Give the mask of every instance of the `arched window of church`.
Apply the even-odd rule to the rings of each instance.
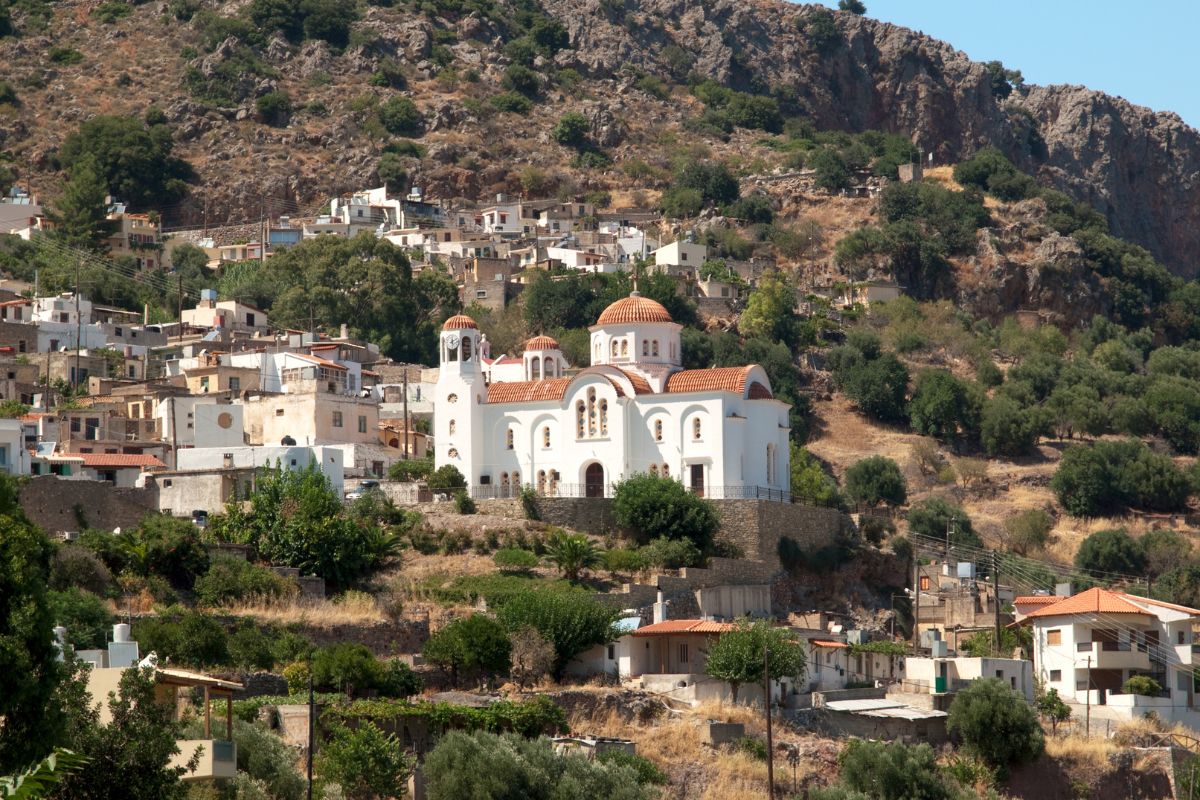
[[[458,458],[459,453],[456,448],[450,448],[447,452],[447,457],[453,459]]]
[[[544,494],[546,486],[546,475],[545,471],[538,471],[537,476],[537,490],[538,494]]]
[[[560,477],[558,470],[551,470],[549,474],[549,479],[548,488],[549,492],[552,496],[557,494],[557,490]]]
[[[541,363],[539,359],[533,358],[531,361],[531,380],[541,380]]]
[[[506,431],[505,442],[507,450],[514,450],[514,431],[510,426]]]
[[[629,349],[628,344],[629,346],[628,340],[621,340],[621,357],[627,357]]]
[[[652,356],[657,357],[659,356],[659,344],[658,340],[653,340],[652,345]]]
[[[458,361],[459,355],[459,350],[457,345],[447,345],[447,360],[453,362]]]
[[[472,349],[471,347],[472,341],[469,337],[464,337],[462,341],[462,356],[464,361],[471,361]]]
[[[660,443],[663,439],[663,424],[662,420],[655,420],[653,428],[655,441]]]
[[[600,408],[600,432],[601,436],[606,436],[608,432],[607,418],[608,404],[606,399],[601,399],[599,404]]]
[[[662,464],[662,476],[665,478],[670,476],[669,464]]]
[[[700,417],[697,416],[693,419],[692,430],[694,440],[700,440],[702,435],[702,425]]]
[[[579,400],[576,405],[576,418],[577,438],[581,439],[585,437],[585,404],[583,400]]]
[[[601,346],[599,342],[594,343],[594,359],[598,361],[601,355]]]
[[[619,353],[619,344],[617,339],[613,339],[611,343],[611,357],[617,357]]]
[[[767,479],[768,485],[774,485],[775,481],[775,444],[767,444]]]
[[[589,389],[587,396],[588,436],[594,438],[597,434],[597,420],[596,397],[595,389]]]
[[[649,340],[642,340],[642,356],[649,356]]]
[[[511,473],[511,482],[513,487],[518,489],[522,486],[520,474],[517,470]]]
[[[447,402],[452,404],[458,401],[457,394],[451,393],[446,398]]]
[[[544,448],[549,448],[551,445],[551,437],[550,430],[548,426],[542,428],[542,444]]]
[[[450,419],[448,426],[448,432],[451,436],[455,435],[456,431],[456,420]]]
[[[501,496],[506,498],[509,494],[509,476],[507,472],[502,472],[500,478]]]
[[[655,464],[651,464],[649,470],[649,475],[656,477],[658,476],[658,466]]]

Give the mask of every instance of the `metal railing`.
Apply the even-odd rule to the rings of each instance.
[[[470,492],[473,499],[505,499],[519,497],[523,488],[532,488],[538,497],[558,498],[613,497],[617,485],[612,483],[594,484],[560,483],[540,486],[530,483],[520,484],[479,484],[471,487]],[[794,502],[791,493],[784,490],[759,486],[738,485],[734,486],[724,486],[688,487],[689,491],[707,499],[720,500],[759,500],[788,503]]]

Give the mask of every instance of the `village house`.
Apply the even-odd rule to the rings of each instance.
[[[107,219],[113,228],[105,240],[105,245],[111,258],[132,258],[137,262],[139,269],[148,270],[163,266],[161,225],[148,214],[136,214],[127,212],[125,204],[118,202],[110,204]]]
[[[204,289],[201,293],[201,298],[193,309],[184,309],[182,317],[183,324],[188,327],[202,329],[220,328],[225,330],[248,335],[258,335],[270,333],[270,326],[267,314],[261,310],[235,300],[218,301],[216,290]]]

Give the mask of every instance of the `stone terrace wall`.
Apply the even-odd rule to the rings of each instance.
[[[624,584],[619,592],[598,594],[597,598],[612,602],[618,602],[622,608],[646,609],[656,602],[658,591],[662,591],[665,599],[672,601],[671,617],[682,618],[696,612],[688,612],[696,605],[693,593],[698,589],[712,586],[770,584],[778,570],[770,564],[742,559],[711,558],[708,568],[683,568],[678,575],[658,574],[651,576],[647,582]]]
[[[119,527],[125,529],[136,527],[147,514],[157,514],[157,492],[151,489],[117,488],[104,481],[61,479],[56,476],[37,476],[22,485],[19,498],[20,505],[30,519],[49,534],[67,531],[78,531],[85,527],[109,530]]]
[[[537,500],[540,518],[546,523],[598,535],[602,535],[615,532],[617,528],[612,509],[612,498],[554,498],[542,497]]]

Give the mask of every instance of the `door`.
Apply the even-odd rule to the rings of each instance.
[[[690,486],[694,494],[704,497],[704,464],[694,464],[690,466]]]
[[[585,497],[604,497],[604,471],[601,463],[592,463],[586,468],[585,475]]]

